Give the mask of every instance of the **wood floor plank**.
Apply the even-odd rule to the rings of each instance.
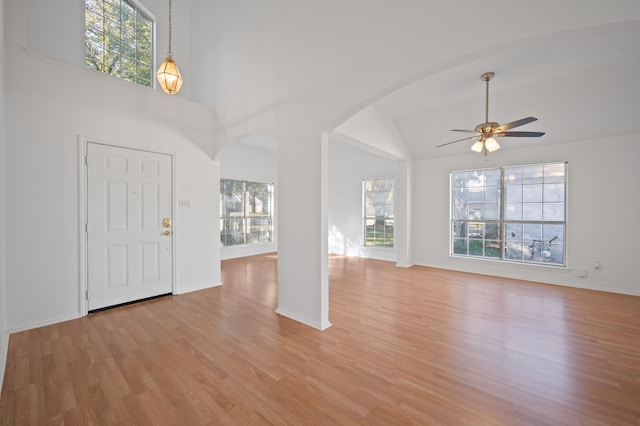
[[[524,425],[640,425],[640,297],[636,297],[421,267],[398,268],[389,262],[330,256],[330,316],[333,326],[322,332],[275,314],[277,299],[276,254],[222,261],[223,286],[177,296],[171,296],[97,313],[83,318],[10,335],[0,407],[0,425],[44,424],[255,425],[441,424]]]

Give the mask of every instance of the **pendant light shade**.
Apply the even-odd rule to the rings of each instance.
[[[165,61],[161,64],[156,73],[157,79],[164,93],[174,95],[178,93],[182,86],[183,80],[178,68],[173,59],[172,50],[171,51],[172,43],[172,5],[171,0],[169,0],[168,29],[168,52]]]
[[[177,94],[181,88],[183,83],[183,80],[176,64],[171,56],[167,56],[164,62],[160,66],[156,74],[157,79],[164,93],[172,95]]]

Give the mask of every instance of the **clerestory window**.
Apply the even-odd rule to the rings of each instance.
[[[85,0],[85,62],[87,67],[145,86],[151,87],[153,79],[153,21],[134,1],[122,0]]]

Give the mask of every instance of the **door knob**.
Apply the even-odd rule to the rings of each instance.
[[[167,228],[171,227],[171,218],[164,218],[163,221],[163,227]]]
[[[166,230],[164,233],[164,235],[168,236],[172,234],[171,233],[169,230]]]

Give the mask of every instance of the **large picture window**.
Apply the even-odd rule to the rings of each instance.
[[[362,184],[363,190],[363,219],[364,245],[378,247],[394,247],[394,177],[384,178],[364,179]]]
[[[480,257],[519,262],[565,266],[566,188],[566,163],[542,164],[451,172],[451,210],[452,238],[451,251],[452,255]]]
[[[87,67],[133,82],[150,87],[152,86],[153,36],[153,21],[130,0],[85,0],[85,62]]]
[[[273,242],[273,184],[238,180],[220,179],[220,213],[221,245],[226,246],[265,243]]]

